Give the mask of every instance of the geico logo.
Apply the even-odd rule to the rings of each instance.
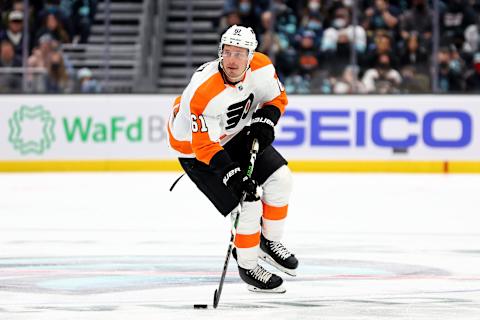
[[[312,146],[333,146],[344,147],[352,146],[363,147],[369,144],[382,147],[397,148],[409,148],[422,142],[427,146],[435,148],[460,148],[469,145],[472,140],[472,118],[466,111],[430,111],[425,113],[406,110],[359,111],[343,110],[302,111],[290,109],[286,111],[278,125],[275,146],[297,146],[307,143]]]

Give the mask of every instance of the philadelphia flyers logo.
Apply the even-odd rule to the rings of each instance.
[[[227,123],[226,130],[232,129],[239,123],[241,119],[245,119],[251,109],[254,98],[254,94],[252,92],[247,99],[237,103],[230,105],[227,110]]]

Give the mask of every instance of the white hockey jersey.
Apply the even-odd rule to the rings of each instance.
[[[172,148],[180,153],[180,157],[194,157],[207,164],[218,151],[250,122],[253,112],[264,105],[274,105],[283,113],[288,100],[283,87],[276,74],[275,69],[270,60],[266,55],[256,52],[250,64],[250,68],[246,72],[243,80],[233,86],[225,81],[219,68],[219,59],[203,64],[196,72],[180,97],[176,98],[168,124],[169,143]]]

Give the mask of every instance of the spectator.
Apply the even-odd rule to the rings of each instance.
[[[260,15],[264,11],[268,8],[268,1],[237,0],[229,0],[224,3],[223,13],[226,14],[236,11],[239,15],[241,22],[240,24],[254,28],[255,33],[261,33],[259,21]]]
[[[319,0],[309,0],[307,5],[308,11],[309,9],[310,14],[319,14],[321,9],[321,1]]]
[[[365,18],[363,22],[363,26],[365,30],[375,33],[379,31],[386,31],[395,40],[397,27],[399,22],[399,17],[398,19],[400,13],[398,9],[390,4],[388,0],[375,0],[373,6],[368,8],[365,12]]]
[[[452,45],[454,44],[450,45],[450,61],[449,65],[451,70],[460,75],[464,74],[465,68],[466,68],[464,59],[461,57],[460,53],[454,45]]]
[[[451,68],[451,54],[449,48],[442,47],[439,51],[437,57],[439,71],[438,74],[438,85],[440,92],[446,93],[453,92],[458,92],[462,91],[463,87],[462,79],[461,74],[457,72]]]
[[[307,94],[311,93],[310,84],[309,80],[302,76],[297,74],[295,74],[286,78],[284,84],[287,94],[293,93],[298,94]]]
[[[311,16],[306,20],[307,24],[299,28],[295,36],[295,40],[294,45],[297,50],[302,50],[303,46],[303,42],[305,42],[305,37],[308,37],[308,41],[312,43],[312,50],[314,50],[316,55],[319,50],[321,43],[322,30],[322,26],[318,15],[309,15]]]
[[[432,29],[433,31],[432,22],[433,12],[430,8],[428,4],[428,0],[412,0],[412,8],[404,12],[400,17],[400,22],[401,34],[403,39],[407,39],[411,33],[415,31],[423,40],[430,40],[432,36]]]
[[[473,70],[471,70],[467,73],[466,80],[466,91],[469,92],[476,93],[480,93],[480,52],[478,52],[474,55],[473,62]]]
[[[7,40],[3,40],[0,44],[0,68],[10,68],[21,67],[21,62],[15,55],[14,48],[11,42]],[[19,73],[11,72],[2,73],[0,75],[0,92],[8,93],[13,92],[19,92],[21,89],[21,76]]]
[[[298,21],[297,17],[292,9],[288,6],[286,4],[284,0],[274,0],[273,6],[274,12],[276,16],[276,27],[280,37],[284,37],[287,41],[292,42],[294,41],[295,35],[297,32],[297,25]]]
[[[224,18],[222,19],[221,26],[221,30],[225,30],[230,26],[235,24],[248,26],[255,30],[255,34],[260,34],[265,31],[262,27],[261,22],[261,17],[263,13],[269,9],[270,4],[270,0],[258,0],[254,1],[250,0],[228,0],[224,2],[223,11]],[[235,17],[232,17],[233,21],[228,22],[229,16],[235,12]],[[237,18],[239,21],[238,23]]]
[[[355,73],[359,74],[358,73],[358,67],[350,66],[352,65],[347,65],[344,69],[342,76],[334,82],[333,89],[333,93],[338,94],[366,93],[366,89],[363,83],[357,80],[355,82]]]
[[[38,18],[40,25],[36,28],[39,29],[43,27],[47,18],[47,16],[51,14],[55,16],[58,21],[58,24],[63,28],[67,35],[70,40],[73,38],[73,32],[72,19],[73,11],[64,11],[69,9],[72,10],[73,6],[75,0],[70,0],[70,6],[61,6],[61,2],[64,0],[46,0],[42,10],[38,13]]]
[[[74,79],[75,75],[75,72],[72,65],[67,58],[62,54],[60,45],[58,41],[53,39],[49,33],[44,33],[39,39],[39,45],[33,49],[32,55],[28,58],[28,66],[36,70],[29,73],[28,78],[32,92],[56,92],[51,84],[51,80],[46,78],[52,78],[51,65],[52,56],[56,56],[58,55],[62,58],[62,62],[60,65],[59,79],[63,79],[63,72],[65,73],[67,79]],[[46,74],[40,72],[41,68],[45,70]],[[68,85],[66,89],[71,89]],[[53,69],[58,68],[54,66]],[[59,76],[56,73],[55,76]]]
[[[62,4],[70,2],[72,6],[71,8],[71,12],[69,15],[72,21],[73,37],[76,40],[73,42],[87,43],[90,32],[91,26],[93,23],[95,16],[97,4],[97,0],[62,0]]]
[[[299,47],[298,51],[299,55],[299,65],[301,74],[306,74],[317,68],[319,64],[319,61],[317,53],[318,52],[315,41],[315,33],[309,30],[305,30],[299,39]]]
[[[429,57],[427,49],[424,45],[420,45],[419,40],[418,34],[415,32],[411,32],[406,40],[407,44],[405,49],[400,57],[400,65],[403,66],[409,65],[415,68],[416,72],[422,72],[420,73],[428,74],[429,68]]]
[[[62,24],[59,21],[56,15],[52,13],[50,13],[45,16],[43,26],[37,33],[36,39],[39,39],[43,35],[47,33],[51,35],[52,38],[62,43],[66,43],[70,42],[70,38]]]
[[[480,18],[478,15],[476,18],[476,23],[470,25],[465,29],[464,34],[465,41],[463,45],[463,51],[466,53],[471,54],[480,50]]]
[[[221,11],[225,14],[230,12],[238,10],[237,9],[237,1],[235,0],[225,0],[223,6],[223,10]]]
[[[23,39],[24,35],[23,30],[23,12],[19,11],[11,11],[8,16],[8,28],[4,31],[0,31],[0,41],[7,40],[11,42],[14,47],[15,55],[21,59],[23,50]]]
[[[67,93],[70,91],[69,84],[69,80],[64,64],[63,57],[60,51],[54,51],[50,56],[49,64],[47,68],[46,91],[48,93]]]
[[[298,54],[293,45],[295,42],[295,37],[297,33],[297,18],[292,9],[286,5],[283,0],[274,0],[273,6],[276,17],[276,32],[278,36],[280,49],[276,59],[278,67],[277,70],[281,79],[289,75],[293,74],[298,66]]]
[[[475,13],[472,8],[466,0],[448,0],[446,9],[440,14],[440,28],[444,41],[443,45],[448,45],[452,43],[460,50],[463,46],[465,29],[470,25],[475,23]]]
[[[2,40],[0,44],[1,48],[1,54],[0,67],[20,67],[22,66],[22,62],[20,58],[19,57],[15,55],[15,52],[13,44],[8,40]]]
[[[238,7],[239,13],[242,23],[242,25],[247,25],[252,27],[256,25],[254,9],[251,0],[238,0]]]
[[[406,94],[411,93],[425,93],[429,92],[431,88],[429,79],[428,75],[422,73],[418,73],[414,66],[408,65],[401,69],[402,84],[401,85],[401,92]]]
[[[38,46],[34,48],[32,54],[28,60],[28,65],[32,67],[40,68],[44,68],[46,69],[49,63],[51,53],[53,52],[53,43],[54,41],[49,33],[45,33],[38,40]]]
[[[31,34],[31,30],[35,30],[35,26],[37,25],[37,14],[42,7],[43,5],[43,0],[29,0],[29,5],[25,11],[24,2],[24,0],[14,0],[12,6],[12,11],[18,11],[23,13],[27,12],[28,16],[28,20],[29,24],[28,29]],[[32,41],[30,44],[29,44],[31,48]]]
[[[83,68],[78,71],[77,77],[78,79],[78,91],[82,93],[100,93],[101,91],[101,87],[97,80],[93,79],[93,75],[91,70],[88,68]]]
[[[333,21],[333,27],[328,28],[325,32],[323,36],[322,43],[322,51],[330,51],[334,52],[337,51],[337,45],[339,33],[345,33],[348,38],[348,43],[353,42],[355,32],[355,42],[354,46],[358,53],[364,53],[366,49],[366,33],[362,26],[357,25],[354,32],[354,27],[352,26],[350,17],[350,13],[348,9],[343,7],[339,7],[335,12],[335,18]]]
[[[306,5],[303,9],[299,11],[299,15],[298,15],[301,21],[301,26],[306,26],[308,23],[309,17],[314,16],[319,18],[321,24],[320,27],[322,27],[326,20],[326,13],[325,6],[322,7],[321,1],[319,0],[309,0],[306,4]]]
[[[47,62],[44,58],[42,51],[39,47],[35,47],[32,51],[32,55],[29,58],[27,62],[28,67],[29,67],[27,75],[27,79],[29,84],[30,92],[37,93],[41,93],[45,92],[46,79],[45,78],[46,66],[46,62]]]
[[[220,25],[221,26],[220,35],[221,35],[229,28],[234,25],[241,25],[241,21],[240,16],[238,10],[234,9],[234,10],[228,12],[224,12],[224,15],[221,20]]]
[[[265,30],[260,36],[259,39],[259,46],[257,50],[271,56],[275,56],[280,50],[280,41],[278,36],[275,32],[273,22],[273,13],[270,11],[266,11],[261,15],[262,29]]]
[[[381,94],[392,93],[398,93],[400,90],[400,85],[402,81],[401,75],[397,70],[393,69],[390,63],[390,59],[389,55],[385,54],[381,54],[378,58],[377,64],[375,68],[368,69],[365,73],[362,79],[362,82],[365,87],[367,93],[377,93]]]
[[[330,76],[335,77],[341,77],[344,71],[345,66],[346,66],[350,63],[351,47],[349,38],[346,29],[344,29],[338,33],[336,40],[335,46],[335,50],[330,50],[326,51],[323,55],[323,68],[327,70]]]
[[[390,63],[395,69],[399,65],[397,56],[393,53],[392,44],[392,40],[390,36],[386,33],[382,32],[378,32],[374,40],[375,46],[368,51],[366,55],[362,59],[362,66],[368,68],[373,68],[378,61],[379,56],[385,54],[389,56]]]

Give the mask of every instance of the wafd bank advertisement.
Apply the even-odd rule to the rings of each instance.
[[[446,161],[480,161],[479,125],[480,121],[480,96],[443,96],[421,95],[417,96],[290,96],[287,109],[276,128],[276,138],[275,145],[289,161],[351,161],[362,160],[387,161],[391,160]],[[176,156],[167,148],[166,122],[175,96],[167,95],[123,95],[71,96],[0,96],[0,161],[8,162],[90,160],[146,160],[173,161]]]
[[[168,113],[173,100],[169,97],[142,95],[138,96],[118,95],[106,95],[102,96],[24,96],[0,97],[1,104],[0,111],[0,159],[5,160],[91,160],[168,159],[172,157],[167,148],[165,126]]]

